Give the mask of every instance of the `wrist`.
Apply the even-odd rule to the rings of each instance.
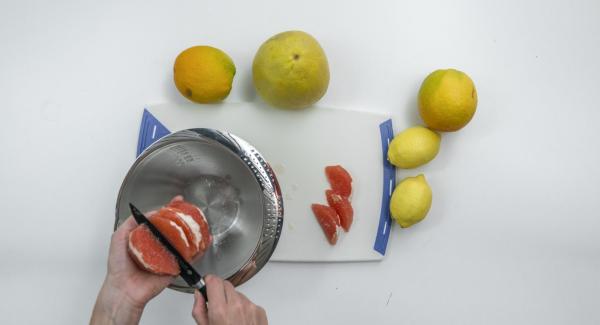
[[[101,289],[96,302],[92,316],[91,324],[137,324],[141,317],[145,304],[139,304],[134,302],[119,288],[111,284],[110,278],[107,278],[104,283]]]

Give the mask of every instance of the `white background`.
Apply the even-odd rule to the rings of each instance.
[[[0,323],[5,324],[86,324],[103,277],[118,187],[134,156],[141,110],[145,104],[182,101],[171,82],[173,60],[180,51],[192,45],[209,44],[229,52],[238,69],[228,101],[255,100],[250,71],[252,57],[261,43],[275,33],[297,28],[313,34],[325,49],[331,68],[331,86],[319,105],[391,113],[397,116],[396,130],[418,123],[416,96],[422,78],[437,68],[454,67],[467,72],[475,81],[480,101],[473,121],[458,133],[444,134],[438,158],[423,168],[398,173],[399,178],[425,172],[435,195],[427,220],[405,231],[394,227],[387,255],[383,262],[349,264],[269,264],[241,290],[266,309],[273,324],[600,324],[600,162],[598,89],[600,80],[600,1],[456,1],[452,2],[408,1],[149,1],[1,1],[0,6],[0,197],[2,208],[0,251]],[[191,324],[191,296],[167,290],[147,306],[142,324]]]

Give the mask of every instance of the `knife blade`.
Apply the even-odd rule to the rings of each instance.
[[[146,225],[152,233],[158,240],[175,258],[180,268],[180,275],[188,285],[199,290],[207,303],[208,300],[206,290],[206,286],[203,277],[194,269],[192,265],[188,263],[169,241],[144,215],[144,214],[131,203],[129,203],[129,206],[134,218],[139,225]]]

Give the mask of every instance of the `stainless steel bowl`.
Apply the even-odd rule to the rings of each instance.
[[[208,221],[214,239],[212,245],[203,256],[193,264],[201,274],[215,274],[238,285],[248,280],[266,264],[276,247],[283,223],[283,204],[280,188],[273,170],[256,149],[235,135],[217,130],[200,128],[180,131],[167,136],[153,144],[136,160],[126,176],[120,189],[117,201],[115,228],[130,215],[128,203],[132,203],[143,211],[156,210],[168,203],[174,196],[181,195],[202,209]],[[171,288],[185,292],[194,292],[182,279],[178,278],[171,283]]]

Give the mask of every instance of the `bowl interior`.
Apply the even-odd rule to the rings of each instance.
[[[158,209],[166,204],[176,195],[183,195],[185,199],[197,205],[204,213],[208,221],[213,238],[213,243],[202,258],[195,260],[193,265],[202,274],[215,274],[223,278],[229,278],[242,268],[251,257],[258,245],[263,225],[263,200],[260,187],[252,172],[246,165],[241,158],[219,143],[209,140],[196,139],[165,144],[157,148],[153,148],[135,163],[124,181],[119,197],[118,208],[118,223],[124,221],[130,214],[128,207],[129,201],[143,211],[149,211]],[[178,277],[173,283],[176,287],[187,287],[186,283]]]

